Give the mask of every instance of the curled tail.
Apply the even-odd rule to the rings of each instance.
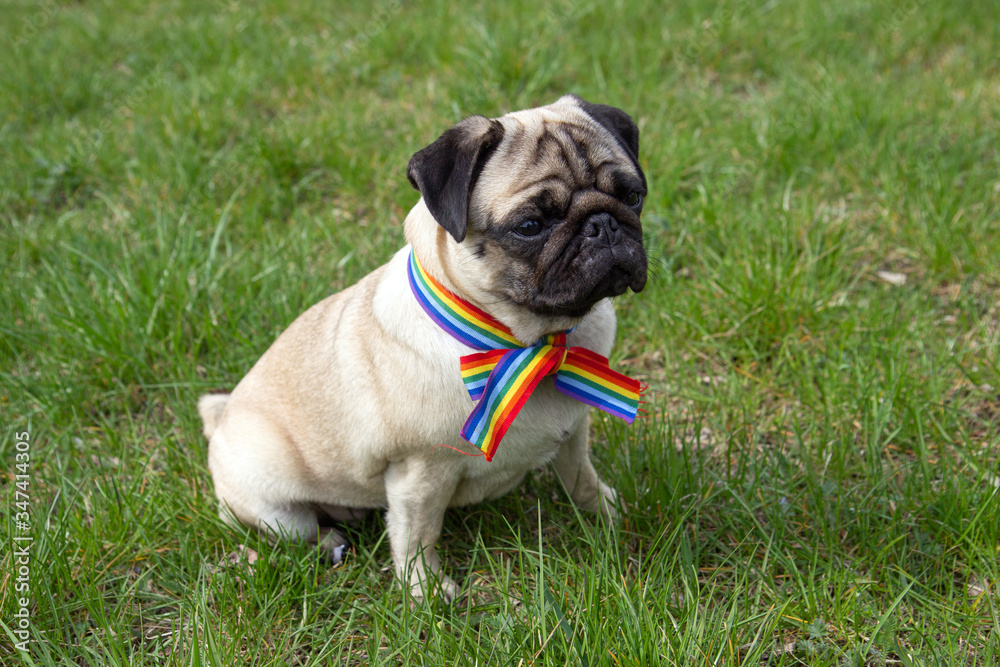
[[[203,422],[203,432],[206,438],[210,439],[217,428],[226,405],[230,397],[230,394],[206,394],[201,397],[198,402],[198,410]]]

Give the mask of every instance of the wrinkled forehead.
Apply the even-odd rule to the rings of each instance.
[[[504,139],[485,166],[475,187],[473,204],[500,218],[518,208],[524,200],[545,193],[559,205],[567,207],[574,191],[592,187],[611,194],[643,182],[630,156],[609,131],[573,103],[559,102],[552,105],[508,114],[498,119],[504,125]]]

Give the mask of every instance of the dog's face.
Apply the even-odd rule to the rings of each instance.
[[[601,299],[643,289],[648,271],[639,220],[647,183],[638,162],[638,128],[629,116],[617,108],[589,103],[567,95],[554,104],[493,119],[475,116],[466,119],[412,157],[407,174],[435,219],[467,253],[468,260],[459,263],[459,270],[475,271],[480,284],[489,294],[540,316],[581,317]]]

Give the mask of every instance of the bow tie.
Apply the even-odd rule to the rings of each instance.
[[[611,369],[606,358],[582,347],[567,347],[566,332],[550,333],[528,347],[519,342],[507,327],[491,316],[448,290],[427,273],[411,250],[408,268],[409,283],[416,299],[423,309],[442,329],[467,346],[481,351],[461,357],[461,375],[466,388],[476,404],[461,431],[462,437],[484,452],[487,461],[491,461],[502,438],[535,388],[546,375],[554,375],[554,387],[563,394],[632,423],[636,416],[641,393],[639,382]]]

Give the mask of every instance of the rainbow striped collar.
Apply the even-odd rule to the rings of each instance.
[[[409,283],[416,299],[423,309],[440,327],[467,346],[480,351],[461,357],[461,376],[475,406],[461,431],[462,437],[483,451],[487,461],[491,461],[502,438],[533,391],[545,376],[553,375],[556,389],[568,396],[632,423],[637,414],[641,393],[640,382],[610,369],[607,358],[581,347],[567,347],[566,332],[551,333],[528,347],[518,341],[507,327],[491,316],[448,290],[427,273],[411,250],[408,266]]]

